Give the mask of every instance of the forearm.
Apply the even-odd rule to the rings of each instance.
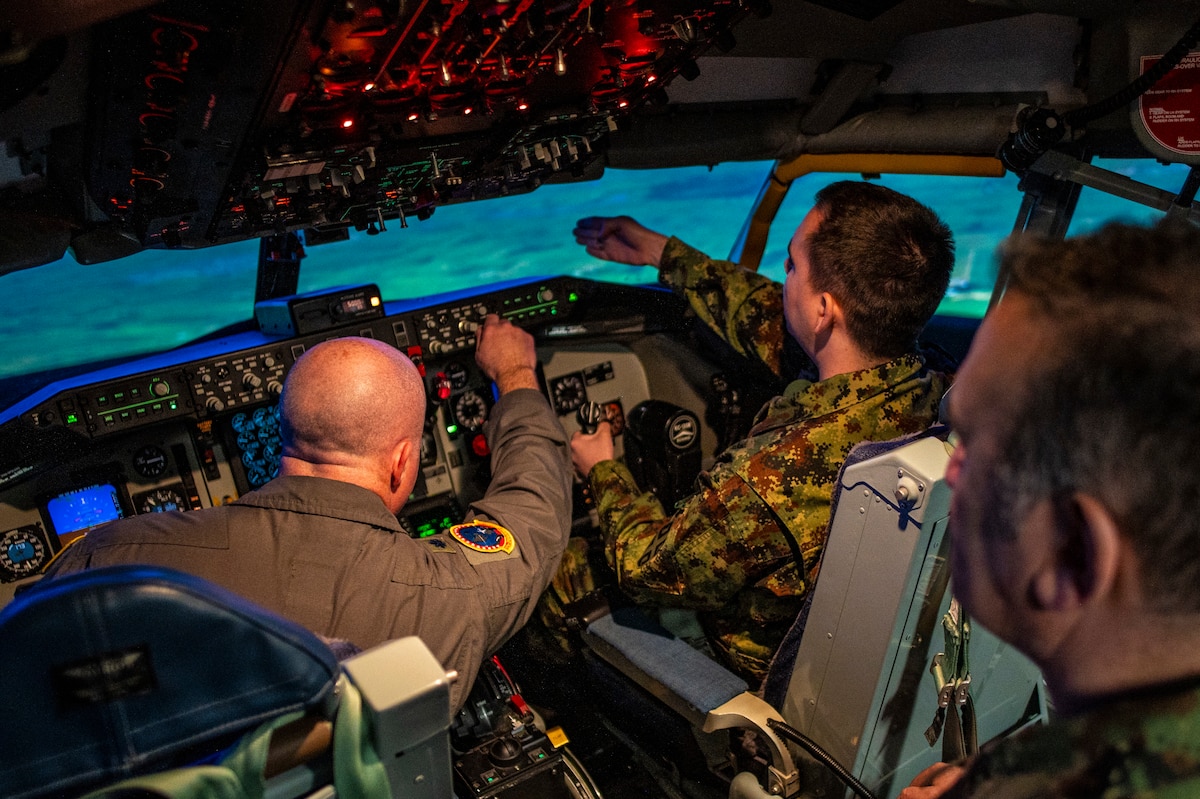
[[[615,461],[606,461],[596,465],[589,475],[589,483],[596,501],[607,557],[624,592],[637,602],[702,609],[718,608],[743,585],[738,577],[712,565],[704,555],[718,534],[701,512],[684,511],[668,516],[655,495],[639,490],[627,468]]]
[[[659,269],[659,281],[686,297],[691,307],[701,320],[736,351],[761,362],[775,374],[781,375],[784,342],[787,335],[784,322],[781,286],[762,275],[742,268],[731,262],[712,259],[676,238],[671,238],[664,249]]]

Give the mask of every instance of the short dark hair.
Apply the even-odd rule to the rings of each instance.
[[[931,209],[914,199],[882,186],[861,181],[838,181],[823,188],[816,195],[816,208],[824,216],[809,242],[810,278],[815,291],[828,292],[843,306],[849,335],[868,356],[892,359],[909,351],[945,294],[954,264],[954,241],[950,229]]]
[[[1024,380],[1001,452],[1007,453],[996,478],[1009,484],[1007,494],[1016,522],[1036,500],[1061,498],[1080,490],[1105,504],[1140,557],[1147,594],[1163,611],[1200,611],[1200,383],[1200,230],[1188,223],[1168,218],[1153,228],[1114,223],[1096,233],[1063,241],[1025,237],[1013,238],[1001,248],[1001,273],[1010,272],[1008,290],[1029,297],[1055,343]]]

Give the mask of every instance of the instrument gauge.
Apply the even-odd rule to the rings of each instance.
[[[576,372],[563,375],[551,381],[548,387],[554,409],[559,416],[573,412],[586,401],[586,386],[582,374]]]
[[[469,430],[478,430],[482,428],[487,419],[488,411],[488,404],[481,395],[474,391],[467,391],[457,397],[453,404],[453,412],[455,420],[460,426]]]
[[[135,502],[136,509],[138,514],[164,512],[178,510],[189,510],[190,506],[181,490],[182,486],[169,486],[144,492],[136,497]]]
[[[0,535],[0,572],[12,579],[17,579],[37,572],[45,563],[47,552],[37,527],[23,526],[6,532]]]
[[[460,391],[466,387],[469,377],[469,373],[466,367],[460,362],[454,361],[446,364],[443,371],[450,382],[451,388],[456,391]]]
[[[167,454],[160,448],[153,445],[146,445],[133,454],[133,466],[136,472],[145,478],[155,478],[161,476],[166,470],[168,465]]]

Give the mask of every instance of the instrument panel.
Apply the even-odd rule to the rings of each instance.
[[[646,336],[679,334],[685,322],[678,299],[661,289],[620,286],[564,277],[504,286],[479,294],[465,293],[385,305],[382,316],[303,336],[272,338],[259,331],[246,331],[54,384],[0,414],[0,602],[9,598],[17,583],[36,575],[62,547],[98,524],[136,514],[205,508],[227,503],[277,476],[280,458],[278,397],[290,366],[309,347],[329,338],[356,334],[384,341],[405,352],[425,375],[427,403],[419,480],[399,519],[410,536],[431,535],[460,520],[470,503],[482,496],[488,483],[490,448],[482,429],[495,402],[492,385],[474,363],[474,330],[486,313],[498,313],[535,334],[544,391],[569,434],[579,427],[575,414],[586,401],[600,403],[618,435],[618,454],[625,412],[651,397],[653,368],[647,368]]]

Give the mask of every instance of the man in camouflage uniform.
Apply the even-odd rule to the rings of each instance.
[[[1007,292],[979,329],[947,404],[959,442],[946,473],[954,492],[950,520],[952,585],[966,612],[1025,653],[1041,668],[1059,719],[986,748],[968,767],[932,766],[900,794],[905,799],[928,797],[1200,797],[1200,444],[1200,231],[1183,221],[1169,220],[1155,230],[1118,225],[1076,240],[1013,240],[1002,251],[1002,269],[1011,270]]]
[[[680,241],[651,231],[627,217],[583,219],[574,233],[591,255],[623,263],[658,266],[660,281],[686,296],[699,317],[738,352],[757,359],[779,375],[788,334],[811,359],[818,380],[797,379],[760,411],[747,438],[729,447],[697,481],[696,492],[667,514],[655,496],[638,488],[626,466],[614,460],[612,435],[606,423],[590,437],[578,433],[571,443],[575,468],[589,481],[597,506],[608,558],[623,592],[639,603],[695,609],[715,654],[754,684],[761,680],[775,650],[816,578],[837,474],[851,446],[865,440],[884,440],[925,429],[936,419],[939,402],[949,383],[946,376],[926,369],[915,340],[943,297],[954,262],[951,232],[931,210],[912,199],[878,185],[846,181],[826,186],[790,242],[784,286],[728,262],[714,261]],[[572,582],[560,572],[555,587]]]

